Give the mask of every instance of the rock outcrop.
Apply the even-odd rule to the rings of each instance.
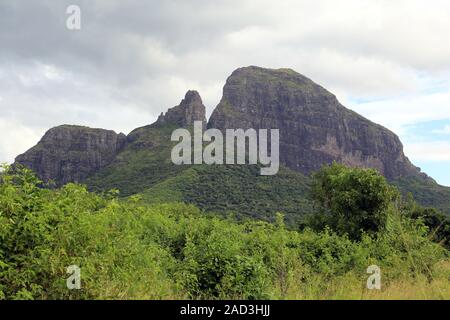
[[[198,92],[193,90],[189,90],[186,94],[184,98],[179,105],[169,109],[165,114],[161,113],[155,124],[155,125],[159,126],[163,126],[169,124],[176,125],[182,127],[187,127],[193,124],[194,121],[202,121],[206,123],[205,111],[205,107],[200,96]]]
[[[48,130],[38,144],[23,154],[17,157],[15,163],[23,165],[35,171],[40,178],[45,182],[52,180],[58,187],[69,182],[81,182],[90,175],[100,169],[112,162],[115,157],[125,146],[127,142],[125,134],[116,134],[113,130],[95,129],[81,126],[63,125]]]
[[[280,162],[290,168],[308,175],[324,165],[336,161],[351,166],[374,168],[390,179],[419,174],[419,169],[412,165],[403,152],[403,147],[398,137],[391,131],[366,119],[341,105],[335,96],[306,77],[289,69],[267,69],[256,67],[246,67],[235,70],[227,80],[223,90],[223,97],[211,116],[208,127],[224,130],[241,128],[268,129],[280,129]]]
[[[194,121],[202,121],[206,128],[206,109],[198,92],[194,90],[188,90],[179,105],[169,108],[165,114],[161,113],[157,120],[152,124],[134,129],[127,137],[128,141],[133,149],[141,149],[143,148],[150,149],[162,144],[167,144],[170,140],[170,134],[164,139],[168,141],[161,141],[161,137],[159,135],[155,135],[154,129],[167,129],[172,130],[175,128],[188,128],[193,125]]]

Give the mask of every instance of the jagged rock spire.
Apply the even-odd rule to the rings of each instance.
[[[161,113],[156,123],[158,125],[174,124],[183,127],[187,127],[193,124],[194,121],[201,121],[206,122],[205,112],[205,107],[200,96],[198,92],[194,90],[188,90],[184,98],[179,105],[169,109],[165,114]]]

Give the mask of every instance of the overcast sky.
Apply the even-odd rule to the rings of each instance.
[[[48,128],[62,124],[76,124],[112,129],[126,134],[136,127],[152,123],[160,112],[178,104],[188,89],[198,89],[210,114],[219,101],[225,80],[234,69],[242,66],[255,65],[272,68],[289,67],[305,75],[334,93],[344,105],[389,128],[399,135],[405,146],[405,152],[410,159],[442,184],[450,185],[450,1],[379,0],[331,1],[249,1],[245,0],[209,1],[118,1],[113,0],[53,1],[0,0],[0,162],[12,162],[15,157],[37,143]],[[81,30],[71,31],[66,28],[66,8],[73,3],[81,8]]]

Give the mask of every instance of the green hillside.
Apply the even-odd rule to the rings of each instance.
[[[85,182],[91,191],[107,191],[111,189],[119,189],[121,198],[141,193],[143,203],[153,204],[182,202],[194,205],[206,211],[225,216],[231,215],[239,220],[250,218],[273,222],[277,212],[284,214],[288,226],[295,228],[304,223],[305,215],[313,212],[313,206],[309,197],[310,191],[310,178],[282,166],[275,176],[260,176],[259,166],[225,165],[175,165],[171,162],[170,153],[175,142],[170,142],[170,136],[175,127],[170,125],[159,126],[151,125],[134,130],[128,137],[130,142],[124,151],[120,153],[112,164],[100,171]],[[416,177],[394,181],[404,195],[412,193],[417,202],[425,206],[433,206],[446,213],[450,213],[450,189],[438,185],[433,181]]]
[[[440,210],[446,214],[450,215],[450,188],[437,184],[434,180],[430,179],[426,179],[421,177],[406,177],[392,182],[397,186],[404,195],[411,193],[417,202],[424,206],[430,207],[434,207]]]
[[[227,165],[213,166],[201,165],[190,167],[178,175],[159,183],[143,192],[143,201],[150,203],[172,202],[177,201],[193,204],[207,211],[225,214],[232,213],[239,219],[246,217],[261,219],[267,221],[274,221],[275,213],[279,212],[285,215],[287,223],[292,226],[297,225],[301,222],[304,215],[312,212],[312,204],[309,198],[309,178],[288,169],[282,168],[276,176],[261,176],[259,166],[239,166]]]
[[[310,213],[312,208],[311,202],[308,198],[309,178],[301,174],[282,167],[276,176],[261,176],[259,166],[225,165],[183,165],[179,166],[172,164],[170,156],[171,149],[174,144],[170,140],[170,135],[174,129],[172,126],[149,126],[137,129],[131,133],[129,138],[131,142],[123,152],[119,154],[113,163],[90,178],[85,182],[91,191],[106,191],[112,189],[119,189],[121,196],[125,197],[141,193],[143,201],[149,203],[182,202],[194,204],[204,210],[225,215],[232,214],[239,219],[247,217],[273,221],[277,211],[285,214],[287,223],[292,226],[296,225],[302,221],[302,216],[306,213]]]
[[[164,127],[148,126],[136,129],[128,137],[130,143],[116,158],[111,164],[86,180],[85,182],[91,190],[95,191],[115,189],[120,190],[121,196],[127,196],[139,193],[168,178],[175,176],[188,167],[177,166],[172,163],[170,155],[172,144],[170,138],[171,132],[177,128],[169,125]]]

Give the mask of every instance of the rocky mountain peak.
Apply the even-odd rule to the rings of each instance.
[[[223,90],[223,97],[211,116],[208,126],[224,130],[229,128],[280,129],[280,162],[290,168],[308,174],[318,169],[323,165],[336,161],[351,166],[374,168],[390,179],[410,175],[417,175],[420,171],[410,163],[403,153],[403,147],[397,136],[387,129],[370,121],[341,105],[334,95],[308,78],[290,69],[268,69],[253,66],[236,69],[227,80]]]
[[[198,92],[194,90],[189,90],[187,92],[179,105],[169,109],[165,114],[161,113],[156,122],[155,125],[160,126],[168,124],[172,124],[177,125],[181,127],[187,127],[193,124],[194,121],[201,121],[206,122],[205,112],[205,107],[200,96]]]
[[[16,158],[15,164],[21,164],[35,171],[42,180],[46,182],[53,180],[58,187],[69,182],[80,182],[94,172],[102,168],[112,162],[115,157],[127,144],[127,138],[123,133],[117,134],[113,130],[95,129],[83,126],[63,125],[48,130],[36,146]]]

